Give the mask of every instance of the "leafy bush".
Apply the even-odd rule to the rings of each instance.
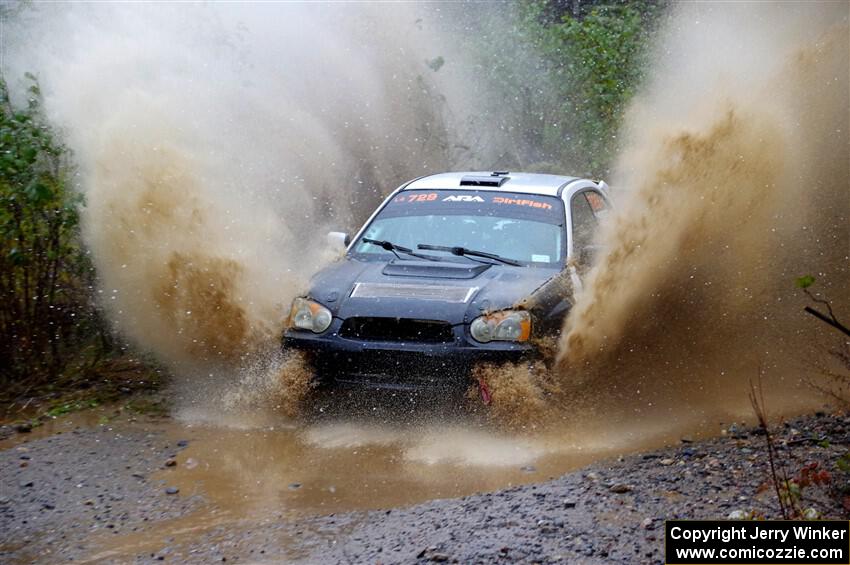
[[[576,10],[564,12],[554,22],[552,3],[536,0],[525,4],[524,23],[535,46],[544,57],[548,73],[555,78],[554,87],[558,102],[549,112],[544,124],[542,143],[547,150],[574,168],[573,172],[589,175],[605,175],[618,148],[617,133],[626,107],[642,80],[646,66],[645,60],[656,23],[663,10],[657,2],[646,1],[617,4],[601,4],[585,3]],[[565,133],[570,133],[570,140],[565,140]]]
[[[92,309],[89,297],[91,269],[79,244],[78,230],[81,196],[69,188],[69,178],[73,171],[69,161],[69,152],[46,122],[42,112],[40,89],[35,77],[28,74],[28,100],[25,107],[17,109],[11,101],[6,83],[0,77],[0,383],[7,387],[26,380],[29,386],[64,370],[69,359],[77,359],[79,355],[68,355],[68,348],[79,349],[82,341],[92,335]]]

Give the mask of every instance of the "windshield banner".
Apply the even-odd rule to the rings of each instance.
[[[564,220],[563,202],[558,198],[550,196],[480,190],[461,191],[457,190],[412,190],[399,193],[389,202],[381,213],[382,217],[430,215],[476,215],[526,219],[563,226]]]

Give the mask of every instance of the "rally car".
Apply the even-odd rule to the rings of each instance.
[[[478,363],[516,362],[536,356],[540,339],[557,333],[595,251],[593,236],[599,221],[611,205],[605,182],[564,176],[497,171],[435,174],[410,181],[390,194],[353,238],[335,231],[328,235],[346,248],[343,258],[314,275],[307,295],[294,299],[283,339],[284,348],[304,351],[313,364],[318,382],[325,385],[409,389],[467,386],[471,369]]]

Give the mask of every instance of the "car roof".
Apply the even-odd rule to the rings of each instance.
[[[434,174],[417,179],[404,186],[402,190],[430,189],[457,190],[488,190],[550,195],[557,196],[559,192],[566,184],[579,179],[579,177],[535,173],[478,171],[480,172],[453,172]],[[501,177],[507,179],[498,186],[482,185],[461,185],[461,180],[478,179],[485,181],[489,179],[497,180]]]

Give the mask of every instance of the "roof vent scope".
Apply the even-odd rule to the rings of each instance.
[[[460,186],[478,186],[499,187],[510,179],[509,177],[497,175],[494,174],[489,176],[476,176],[468,175],[461,178],[460,182]]]

